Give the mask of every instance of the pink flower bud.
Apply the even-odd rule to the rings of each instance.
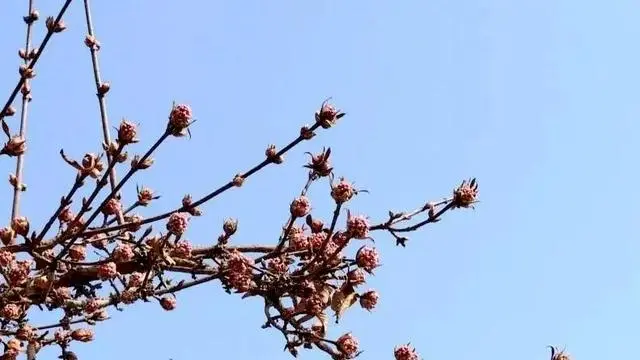
[[[414,348],[409,345],[410,344],[406,344],[396,347],[394,350],[394,356],[396,360],[419,360],[419,356]]]
[[[310,202],[308,198],[304,196],[300,196],[292,201],[290,206],[290,210],[291,214],[295,217],[303,217],[307,215],[311,210],[311,206]]]
[[[113,279],[117,274],[117,267],[115,263],[113,262],[108,262],[98,266],[97,273],[98,277],[102,280],[106,280]]]
[[[23,216],[19,216],[14,218],[11,223],[11,228],[18,234],[23,236],[27,236],[29,231],[29,226],[30,228],[29,222],[27,218]]]
[[[358,351],[359,347],[359,341],[350,333],[348,333],[343,335],[337,339],[337,346],[340,351],[344,354],[350,357],[354,356]]]
[[[86,247],[83,245],[73,245],[69,250],[69,256],[73,261],[78,262],[85,260],[86,256]]]
[[[179,236],[183,234],[186,230],[188,225],[189,218],[189,214],[185,212],[179,212],[171,215],[166,225],[166,229],[173,234]]]
[[[3,227],[5,228],[0,228],[0,239],[4,245],[8,246],[14,244],[16,235],[15,231],[10,227]]]
[[[350,200],[356,192],[351,183],[342,178],[339,183],[331,186],[331,195],[333,199],[334,199],[336,203],[341,204],[346,202]]]
[[[370,310],[374,309],[377,304],[379,297],[378,293],[374,290],[370,290],[361,295],[359,300],[360,302],[361,307],[365,309],[370,311]]]
[[[80,328],[82,329],[77,329],[72,331],[71,334],[71,338],[77,341],[85,342],[89,342],[93,340],[94,336],[93,332],[91,329],[87,328]]]
[[[114,215],[121,211],[122,207],[121,203],[120,202],[117,198],[110,198],[105,205],[102,210],[103,214],[108,215]]]
[[[7,304],[2,308],[1,313],[2,317],[6,320],[16,320],[21,317],[22,311],[18,305],[10,303],[11,304]]]
[[[177,304],[177,300],[173,297],[165,296],[160,300],[160,304],[163,309],[167,311],[170,311],[175,309]]]
[[[347,232],[350,237],[357,239],[367,239],[369,232],[369,223],[366,217],[361,215],[354,216],[349,215],[347,222]]]
[[[363,247],[356,253],[356,262],[359,267],[370,273],[372,272],[372,270],[379,266],[379,255],[376,249],[367,247]]]
[[[116,262],[126,262],[132,260],[135,256],[135,254],[131,245],[126,243],[121,243],[116,246],[112,254],[113,258]]]
[[[118,142],[122,145],[124,145],[138,142],[137,135],[137,126],[133,123],[126,120],[122,120],[118,129]]]

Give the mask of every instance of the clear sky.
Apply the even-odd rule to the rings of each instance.
[[[291,152],[282,167],[272,167],[205,207],[206,217],[193,221],[188,237],[199,245],[214,242],[225,216],[240,217],[239,243],[273,243],[287,215],[288,204],[304,183],[304,152],[332,146],[337,175],[347,177],[372,193],[358,197],[348,208],[381,221],[389,209],[411,209],[429,200],[447,196],[462,179],[472,176],[479,178],[481,202],[475,211],[454,211],[436,225],[413,235],[407,249],[397,248],[388,236],[375,236],[384,264],[370,284],[382,294],[379,306],[372,314],[354,308],[331,333],[332,337],[351,330],[360,340],[364,359],[391,359],[393,346],[411,340],[425,359],[487,360],[505,356],[522,360],[548,359],[547,344],[563,345],[579,360],[639,358],[640,349],[634,344],[640,331],[640,257],[636,223],[640,193],[636,187],[640,105],[638,99],[640,7],[637,1],[509,1],[505,0],[465,1],[93,1],[104,78],[113,84],[107,103],[112,124],[124,117],[140,123],[140,153],[162,132],[172,100],[190,103],[199,121],[192,127],[193,139],[173,139],[159,150],[155,166],[135,181],[158,190],[164,196],[146,215],[174,207],[186,192],[201,196],[262,159],[265,145],[288,143],[328,95],[349,114],[337,126]],[[95,344],[74,347],[81,359],[286,359],[280,334],[259,328],[263,321],[261,303],[225,294],[217,282],[180,293],[177,311],[166,313],[156,304],[138,304],[121,313],[109,310],[114,319],[97,327]],[[81,1],[75,0],[66,19],[69,30],[54,38],[37,67],[30,116],[24,211],[36,224],[45,221],[73,179],[73,170],[64,168],[57,152],[62,146],[72,156],[99,150],[99,122],[88,51],[82,43],[85,32]],[[4,100],[17,81],[17,49],[23,45],[25,1],[7,1],[0,12],[0,95]],[[330,217],[326,183],[311,191],[317,216]],[[43,16],[54,14],[62,1],[35,1]],[[13,161],[2,158],[3,172],[13,171]],[[322,359],[325,354],[304,352],[302,359]],[[0,197],[6,205],[11,197],[7,186]],[[38,44],[44,34],[41,20],[35,38]],[[130,187],[125,195],[132,200],[135,190]]]

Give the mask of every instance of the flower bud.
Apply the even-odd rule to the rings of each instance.
[[[18,156],[24,154],[26,150],[26,140],[22,137],[17,135],[10,138],[10,139],[4,146],[0,152],[0,154],[6,154],[10,156]]]
[[[29,226],[30,228],[29,222],[27,218],[23,216],[18,216],[20,217],[16,217],[12,220],[11,225],[12,229],[18,234],[22,236],[27,236],[29,231]]]

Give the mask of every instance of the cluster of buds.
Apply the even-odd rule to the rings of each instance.
[[[452,202],[455,207],[459,207],[466,208],[470,207],[477,201],[478,191],[478,184],[475,178],[468,181],[466,180],[462,182],[460,186],[453,191],[453,200]]]
[[[117,139],[119,144],[123,146],[129,144],[136,143],[139,141],[136,136],[137,136],[137,125],[127,120],[123,119],[120,124],[118,128],[118,137]]]
[[[374,269],[380,265],[379,252],[374,248],[367,247],[363,247],[358,250],[356,257],[356,264],[365,271],[369,273],[372,273]]]
[[[88,176],[92,178],[97,179],[100,175],[104,168],[104,164],[102,161],[101,157],[93,153],[89,153],[85,154],[80,164],[77,161],[67,158],[62,150],[60,153],[64,160],[78,171],[78,175],[83,178]]]
[[[299,196],[291,202],[290,207],[290,212],[292,216],[297,218],[304,217],[310,212],[311,208],[311,204],[309,199],[305,196]]]
[[[419,360],[419,356],[415,349],[409,344],[403,344],[405,345],[397,346],[394,350],[394,358],[397,360]]]
[[[168,126],[168,130],[171,135],[178,137],[186,135],[188,127],[192,122],[192,111],[189,105],[183,104],[173,106],[170,112]]]
[[[318,123],[322,128],[326,129],[330,128],[335,125],[337,121],[346,114],[337,109],[326,101],[322,103],[321,109],[316,112],[315,117],[316,123]]]
[[[243,293],[248,291],[255,287],[255,284],[253,280],[253,274],[251,265],[253,265],[253,259],[252,259],[237,251],[234,251],[230,253],[226,262],[226,268],[225,278],[229,285],[239,293]]]
[[[97,271],[97,276],[102,280],[107,280],[112,279],[116,277],[118,273],[117,271],[117,267],[115,263],[110,261],[102,264],[98,266]]]
[[[115,197],[111,197],[105,204],[101,209],[102,213],[106,216],[115,215],[121,212],[122,210],[122,205],[119,199]]]
[[[327,148],[318,154],[314,155],[307,152],[307,154],[311,156],[311,160],[305,167],[310,169],[311,176],[318,177],[324,177],[329,176],[332,172],[333,168],[331,166],[329,158],[331,153],[331,149]]]
[[[132,245],[125,243],[119,243],[115,248],[112,253],[112,259],[118,263],[131,261],[135,257],[135,253]]]
[[[137,204],[141,206],[148,206],[151,202],[152,201],[160,198],[160,196],[158,196],[154,195],[154,193],[152,189],[145,187],[141,188],[137,188]]]
[[[338,338],[336,342],[339,350],[348,358],[353,358],[358,355],[359,345],[358,341],[351,333],[347,333]]]
[[[179,241],[175,244],[175,245],[171,250],[171,256],[178,258],[181,258],[188,259],[191,255],[193,248],[192,244],[188,241],[183,239]]]
[[[168,220],[166,225],[166,229],[172,234],[177,236],[181,236],[186,230],[188,226],[189,218],[189,213],[185,212],[176,212],[171,215]]]
[[[153,165],[154,161],[154,159],[150,157],[143,158],[138,155],[135,155],[132,160],[131,163],[131,167],[134,169],[142,170],[147,169]]]
[[[348,237],[356,239],[367,239],[369,236],[369,223],[367,217],[360,215],[353,215],[352,216],[350,212],[347,219],[347,231],[346,233]]]

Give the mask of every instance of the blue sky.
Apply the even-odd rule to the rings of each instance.
[[[135,180],[163,194],[154,208],[157,213],[175,206],[186,192],[203,195],[261,159],[266,144],[286,144],[304,123],[311,123],[313,112],[328,95],[349,114],[336,128],[325,131],[287,156],[284,166],[267,169],[238,191],[231,191],[203,208],[207,216],[193,221],[188,237],[198,245],[214,241],[226,216],[240,217],[239,243],[273,243],[287,215],[288,203],[304,184],[304,152],[332,146],[337,175],[347,177],[372,193],[357,198],[348,208],[381,221],[388,210],[410,209],[448,194],[463,179],[474,175],[480,180],[481,202],[475,211],[456,211],[434,226],[413,235],[407,249],[396,248],[388,236],[375,236],[384,264],[370,284],[382,294],[374,314],[352,310],[330,335],[353,331],[360,340],[364,359],[391,358],[393,346],[411,340],[425,359],[491,360],[501,355],[526,360],[547,359],[547,344],[563,345],[579,360],[638,358],[640,351],[633,344],[640,327],[639,246],[635,236],[640,192],[635,189],[639,107],[638,103],[640,6],[636,1],[392,1],[137,1],[93,3],[104,79],[113,83],[107,102],[112,124],[124,117],[140,123],[141,142],[135,150],[142,153],[162,130],[172,101],[190,103],[199,121],[192,127],[193,139],[173,139],[159,150],[154,168]],[[279,359],[287,359],[279,333],[262,329],[261,303],[225,294],[216,283],[180,293],[178,310],[167,314],[154,304],[138,304],[121,313],[109,311],[115,319],[98,326],[95,344],[74,347],[81,359]],[[85,31],[81,2],[75,1],[66,19],[69,31],[54,37],[36,70],[30,116],[24,211],[36,224],[45,220],[73,180],[73,171],[64,169],[57,153],[62,146],[72,156],[99,150],[99,121],[88,52],[82,43]],[[17,80],[17,48],[22,47],[26,2],[9,1],[0,13],[0,90],[7,96]],[[330,217],[325,183],[312,189],[315,212],[322,218]],[[61,2],[35,1],[42,15],[53,15]],[[322,359],[324,354],[304,352],[302,359]],[[13,171],[13,162],[3,158],[4,172]],[[35,39],[43,38],[43,22],[39,22]],[[125,196],[132,200],[135,190],[131,186]],[[0,199],[9,202],[8,186]]]

